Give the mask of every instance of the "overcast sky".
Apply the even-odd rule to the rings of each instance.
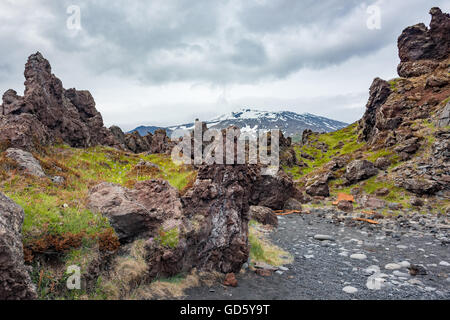
[[[363,114],[369,87],[374,77],[390,79],[396,76],[396,67],[399,62],[396,45],[397,38],[405,27],[421,22],[430,23],[429,8],[439,6],[443,11],[450,12],[450,0],[398,0],[392,1],[318,0],[163,0],[127,1],[0,0],[0,89],[2,93],[11,87],[23,95],[23,70],[27,57],[38,50],[51,62],[53,72],[61,79],[65,88],[88,89],[92,94],[107,126],[117,124],[127,131],[140,124],[164,126],[190,122],[195,118],[205,119],[246,106],[262,110],[287,110],[300,113],[307,112],[347,122],[354,122]],[[376,12],[367,9],[374,5],[380,10],[380,28],[376,29]],[[77,20],[73,5],[80,7],[80,30],[76,30]]]

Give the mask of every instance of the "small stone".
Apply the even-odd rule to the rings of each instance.
[[[365,269],[363,271],[365,275],[369,276],[380,272],[380,267],[376,265],[372,265]]]
[[[401,265],[394,263],[390,263],[385,265],[385,269],[390,270],[397,270],[401,268]]]
[[[59,176],[55,176],[51,178],[52,182],[56,184],[63,184],[65,181],[64,177]]]
[[[368,257],[364,254],[354,254],[350,255],[350,258],[352,259],[363,260],[364,260]]]
[[[280,275],[284,274],[282,273],[284,272],[279,270],[275,272],[276,274]]]
[[[404,245],[397,245],[397,248],[402,249],[407,249],[408,247]]]
[[[423,285],[423,284],[420,280],[416,279],[410,279],[412,280],[408,280],[408,284],[409,283],[412,285]]]
[[[359,291],[354,287],[350,286],[347,286],[342,289],[342,290],[347,293],[352,294],[356,293],[357,292]]]
[[[396,277],[401,277],[408,278],[410,275],[406,273],[398,271],[399,270],[395,270],[393,273],[393,275],[398,276]]]
[[[411,264],[409,264],[411,263],[407,261],[403,261],[399,263],[400,266],[404,268],[409,268]]]
[[[314,255],[304,255],[303,257],[306,259],[310,259],[314,258]]]
[[[326,235],[322,235],[318,234],[314,236],[315,241],[316,240],[325,241],[335,241],[335,240],[332,236]]]
[[[271,270],[263,269],[256,269],[257,270],[255,272],[259,275],[265,277],[271,276],[272,275],[272,271]]]
[[[440,266],[444,266],[449,267],[450,265],[450,263],[449,263],[445,261],[441,261],[439,264]]]
[[[415,276],[418,275],[427,275],[428,272],[427,271],[425,267],[421,265],[417,265],[411,264],[412,265],[408,268],[411,275]]]
[[[289,269],[285,267],[281,266],[277,268],[280,270],[283,271],[288,271]]]

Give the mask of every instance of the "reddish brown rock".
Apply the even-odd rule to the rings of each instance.
[[[353,203],[350,201],[342,200],[338,202],[337,208],[345,212],[352,212],[353,210]]]
[[[227,273],[224,281],[224,285],[227,286],[236,287],[238,286],[238,282],[236,278],[234,273]]]
[[[257,269],[255,270],[256,274],[257,274],[264,277],[268,277],[272,275],[272,271],[267,269]]]

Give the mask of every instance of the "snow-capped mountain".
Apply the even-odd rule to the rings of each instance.
[[[275,129],[279,129],[287,136],[301,135],[304,129],[310,129],[317,132],[329,132],[337,130],[347,126],[349,124],[327,118],[307,113],[299,114],[288,111],[273,112],[267,111],[261,111],[245,108],[238,111],[225,114],[204,122],[207,124],[208,128],[212,128],[221,129],[226,128],[232,125],[239,127],[243,132],[250,131]],[[194,128],[194,123],[179,125],[166,128],[169,133],[178,130],[190,130]],[[138,131],[142,136],[146,131],[147,127],[141,126],[132,131]],[[148,127],[148,132],[151,132],[152,127]]]

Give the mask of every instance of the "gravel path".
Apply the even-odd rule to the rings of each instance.
[[[418,216],[414,219],[386,219],[379,225],[370,225],[364,222],[356,223],[350,219],[338,218],[337,213],[326,209],[320,209],[308,215],[290,215],[279,218],[279,228],[270,235],[272,242],[290,252],[295,258],[293,264],[285,266],[288,270],[280,270],[269,277],[262,277],[249,270],[236,276],[240,284],[235,288],[218,285],[212,288],[200,287],[187,290],[187,299],[199,300],[208,299],[331,299],[450,299],[450,253],[447,218],[439,218]],[[407,267],[411,264],[422,265],[428,274],[411,276]],[[332,240],[318,240],[319,235],[332,236]]]

